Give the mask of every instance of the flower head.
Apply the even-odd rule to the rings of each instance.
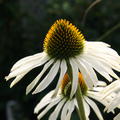
[[[58,117],[61,112],[60,118],[62,119],[60,120],[70,120],[72,114],[75,108],[79,108],[78,107],[77,101],[75,96],[74,95],[72,99],[70,99],[70,86],[71,86],[68,74],[66,74],[63,79],[61,83],[61,85],[57,94],[57,96],[53,97],[55,90],[52,91],[47,94],[38,104],[35,108],[34,111],[35,113],[39,113],[38,118],[40,120],[52,107],[56,106],[55,110],[52,112],[48,120],[57,120]],[[83,103],[85,110],[86,119],[89,120],[90,110],[91,107],[96,114],[99,120],[103,120],[102,114],[101,113],[99,109],[93,99],[97,100],[97,101],[106,106],[107,105],[108,105],[110,101],[114,99],[114,95],[112,94],[107,97],[103,100],[104,99],[99,99],[105,94],[101,94],[101,92],[105,87],[106,89],[106,83],[101,81],[98,82],[97,87],[95,87],[91,90],[85,88],[83,87],[87,87],[86,86],[84,82],[84,80],[81,73],[79,73],[78,76],[78,82],[80,85],[82,91]]]
[[[64,58],[66,59],[72,57],[73,57],[80,54],[83,50],[84,46],[84,41],[85,41],[84,37],[78,29],[68,21],[66,20],[60,19],[62,20],[58,20],[53,24],[48,32],[44,41],[44,51],[50,56],[54,58],[60,59],[64,59]]]
[[[11,88],[13,86],[23,78],[28,72],[37,67],[44,65],[43,69],[42,70],[38,75],[28,86],[26,90],[26,94],[33,90],[36,86],[36,88],[33,93],[37,93],[42,91],[43,90],[54,80],[55,76],[59,73],[59,76],[55,91],[57,92],[59,88],[62,79],[68,70],[68,64],[70,64],[72,71],[72,78],[71,95],[70,93],[71,98],[73,97],[77,89],[78,81],[77,73],[80,71],[82,74],[84,78],[86,84],[88,88],[92,89],[93,87],[97,85],[98,81],[95,71],[99,73],[109,81],[112,81],[112,77],[118,79],[118,76],[114,73],[113,69],[119,71],[120,71],[120,57],[108,44],[101,42],[91,42],[85,41],[84,37],[78,29],[68,21],[66,20],[60,19],[62,20],[57,20],[52,26],[46,36],[44,43],[44,51],[40,53],[26,57],[20,60],[14,64],[10,72],[10,74],[4,79],[8,80],[15,77],[15,78],[11,84]],[[47,76],[43,77],[43,75],[47,70],[48,70]],[[43,78],[44,79],[40,82],[38,81]]]

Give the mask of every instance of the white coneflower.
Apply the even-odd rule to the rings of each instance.
[[[57,93],[60,83],[60,82],[63,77],[67,71],[68,65],[69,64],[71,65],[73,77],[72,84],[71,97],[73,96],[76,91],[77,87],[77,79],[76,74],[80,71],[83,75],[86,83],[89,88],[93,88],[92,87],[97,85],[98,80],[95,71],[96,71],[106,78],[108,81],[112,81],[112,77],[118,79],[118,77],[114,72],[112,69],[117,70],[115,71],[120,71],[120,56],[107,44],[103,42],[90,42],[86,41],[82,33],[72,24],[68,21],[63,19],[60,19],[55,22],[51,27],[44,41],[44,51],[40,53],[30,56],[24,58],[20,60],[16,63],[13,66],[10,72],[10,74],[4,79],[8,80],[15,77],[14,81],[11,83],[10,87],[11,87],[21,80],[28,72],[37,67],[44,65],[44,67],[37,77],[33,80],[31,84],[27,87],[26,93],[29,93],[36,85],[36,88],[34,92],[33,91],[34,94],[40,92],[46,88],[53,80],[59,71],[59,73],[60,73],[57,85],[56,86],[56,91]],[[47,74],[39,84],[38,83],[41,78],[45,72],[49,68],[50,68],[49,72]]]
[[[77,101],[75,96],[74,95],[72,99],[70,99],[71,84],[72,84],[70,79],[68,75],[69,74],[65,74],[65,75],[62,81],[61,85],[59,89],[59,91],[55,97],[53,97],[54,93],[55,90],[54,90],[50,92],[40,101],[36,107],[35,106],[34,112],[38,114],[39,112],[38,119],[39,120],[53,107],[56,106],[55,110],[52,112],[48,120],[57,120],[58,117],[61,112],[61,114],[60,116],[61,120],[70,120],[72,114],[75,108],[79,109],[78,106]],[[104,94],[99,93],[105,86],[106,88],[106,83],[101,81],[98,82],[96,87],[92,87],[95,89],[89,90],[87,87],[86,83],[84,81],[81,73],[79,73],[78,76],[78,82],[80,85],[82,93],[83,103],[85,110],[85,112],[86,120],[89,120],[89,116],[91,111],[90,110],[91,107],[97,116],[99,120],[103,120],[102,114],[101,113],[98,107],[94,101],[95,100],[96,100],[106,106],[108,105],[110,101],[114,99],[114,94],[112,94],[107,97],[104,100],[100,99]]]

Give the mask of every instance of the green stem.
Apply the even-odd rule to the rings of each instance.
[[[78,83],[78,88],[76,92],[75,96],[77,100],[78,106],[79,108],[78,113],[80,116],[80,120],[86,120],[84,107],[83,103],[83,99],[81,89],[79,84]]]
[[[78,86],[75,96],[77,100],[78,106],[78,110],[77,110],[79,118],[81,119],[79,120],[86,120],[84,107],[83,104],[83,99],[81,89],[79,83]],[[68,68],[67,72],[71,80],[71,82],[73,78],[71,65],[70,64],[68,60],[67,64]]]

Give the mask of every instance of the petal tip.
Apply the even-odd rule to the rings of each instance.
[[[34,114],[37,114],[38,112],[38,110],[34,109]]]
[[[8,81],[9,80],[9,76],[5,76],[5,80]]]
[[[31,93],[33,94],[31,95],[37,94],[37,92],[35,91]]]
[[[10,85],[10,89],[11,88],[15,85],[11,83]]]

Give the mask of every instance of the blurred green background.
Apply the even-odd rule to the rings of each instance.
[[[17,116],[15,120],[36,120],[36,115],[33,114],[34,107],[38,102],[47,92],[55,87],[55,84],[50,85],[48,89],[41,93],[33,96],[31,95],[25,96],[25,90],[26,86],[30,83],[39,72],[42,68],[38,68],[32,71],[14,87],[10,90],[9,86],[11,82],[5,82],[4,77],[9,74],[10,69],[15,62],[20,59],[26,56],[34,54],[42,51],[44,38],[50,27],[56,20],[61,18],[69,20],[79,28],[85,36],[86,40],[90,41],[94,41],[99,40],[103,34],[112,32],[101,40],[108,43],[120,54],[120,28],[119,30],[120,22],[120,0],[103,0],[95,6],[89,11],[83,25],[82,21],[85,11],[88,7],[94,0],[0,0],[0,120],[13,120],[8,117],[7,111],[8,104],[12,101],[18,102],[14,104],[12,109],[15,109],[15,112],[12,112]],[[112,120],[113,114],[104,115],[105,120]],[[72,120],[78,120],[77,115],[74,113]],[[92,111],[91,120],[97,120]],[[103,106],[99,104],[99,108],[100,106],[103,111]],[[42,120],[47,120],[46,115]],[[18,108],[13,108],[17,105]],[[48,112],[47,116],[50,114]]]

